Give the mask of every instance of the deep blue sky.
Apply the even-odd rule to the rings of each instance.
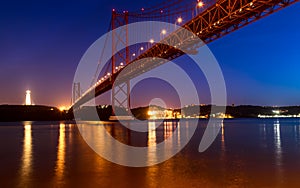
[[[112,7],[121,10],[135,10],[155,4],[161,1],[132,0],[122,1],[113,0],[71,1],[46,0],[40,1],[12,1],[0,1],[0,84],[1,88],[0,103],[22,104],[25,99],[25,90],[31,88],[34,102],[40,104],[53,105],[57,106],[70,104],[72,82],[76,67],[86,49],[106,31],[111,17]],[[300,105],[300,21],[299,16],[300,4],[298,3],[249,25],[214,42],[209,45],[217,59],[223,71],[227,87],[228,97],[228,103],[243,104],[276,105]]]

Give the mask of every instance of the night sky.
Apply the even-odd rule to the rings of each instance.
[[[55,0],[31,1],[11,1],[0,1],[0,84],[1,88],[0,99],[0,104],[23,104],[25,100],[25,90],[29,88],[32,92],[32,97],[35,104],[41,104],[59,106],[63,105],[68,106],[71,100],[71,93],[73,77],[81,57],[91,44],[106,32],[110,21],[112,7],[121,10],[137,10],[143,7],[158,4],[158,0],[149,1],[143,0],[123,0],[61,1]],[[299,16],[300,4],[297,3],[213,42],[208,45],[216,57],[223,71],[226,83],[228,95],[228,103],[260,105],[300,105],[300,21]],[[208,97],[204,95],[203,103],[209,103]]]

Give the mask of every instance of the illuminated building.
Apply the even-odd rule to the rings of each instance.
[[[25,105],[32,105],[31,98],[31,91],[30,90],[26,90],[26,94]]]

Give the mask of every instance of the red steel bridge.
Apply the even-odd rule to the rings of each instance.
[[[128,109],[130,108],[129,100],[122,100],[114,99],[114,96],[121,93],[129,98],[129,80],[125,83],[113,88],[116,78],[125,67],[147,57],[147,60],[131,68],[125,72],[125,76],[130,79],[135,77],[162,64],[174,59],[185,54],[184,52],[178,49],[188,48],[190,53],[194,53],[195,40],[194,37],[198,37],[207,44],[223,36],[271,14],[299,1],[297,0],[235,0],[201,1],[174,0],[172,1],[166,1],[158,5],[148,8],[142,8],[135,12],[131,12],[125,11],[119,12],[114,9],[112,11],[112,17],[109,29],[112,31],[112,50],[113,54],[109,62],[106,62],[106,70],[97,70],[90,88],[83,93],[80,88],[80,83],[74,83],[73,88],[73,96],[71,109],[79,107],[93,98],[98,96],[112,89],[112,104],[118,106]],[[167,30],[162,30],[160,34],[161,36],[160,40],[164,40],[164,43],[156,42],[150,38],[148,43],[134,46],[128,46],[128,32],[126,25],[141,21],[162,21],[179,25],[174,32],[167,34]],[[122,43],[126,48],[116,53],[117,46]],[[116,32],[115,29],[121,26],[125,26],[124,32]],[[184,30],[192,32],[195,36],[188,36]],[[173,46],[166,45],[166,44],[177,44]],[[164,59],[169,61],[162,61]]]

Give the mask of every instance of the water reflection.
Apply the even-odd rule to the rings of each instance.
[[[222,119],[221,126],[221,149],[223,152],[222,153],[224,154],[226,148],[225,147],[225,136],[224,123]]]
[[[26,122],[24,126],[24,131],[23,148],[23,152],[21,162],[21,166],[20,171],[21,183],[19,184],[23,185],[28,181],[29,181],[32,170],[32,135],[31,124],[30,122]]]
[[[66,149],[65,142],[66,144],[65,139],[66,135],[65,134],[65,124],[62,124],[62,122],[59,126],[59,136],[58,140],[57,157],[55,171],[55,176],[57,179],[57,183],[63,181],[64,170],[65,168],[65,147]]]
[[[278,185],[282,184],[284,182],[283,171],[283,167],[282,169],[283,164],[282,157],[282,149],[281,134],[280,125],[280,121],[277,119],[274,123],[273,129],[274,131],[274,138],[275,160],[277,172],[277,183],[279,183]]]
[[[181,142],[179,142],[180,138],[179,140],[178,135],[180,135],[181,131],[180,122],[178,121],[165,121],[164,124],[165,125],[164,127],[165,131],[164,132],[166,133],[164,138],[165,146],[166,146],[165,150],[164,155],[169,156],[171,156],[174,151],[179,150],[181,146]],[[184,138],[181,139],[183,140],[188,140],[188,137]],[[185,130],[182,131],[186,131],[189,127],[188,124]],[[188,136],[190,136],[189,134]]]
[[[298,143],[300,140],[300,118],[297,122],[297,125],[295,121],[294,130],[294,134],[293,132],[294,136],[295,140],[294,139],[295,143]],[[299,148],[300,144],[297,144],[297,148],[298,146]]]
[[[0,126],[1,150],[1,176],[0,187],[40,187],[47,183],[46,187],[83,187],[182,187],[295,187],[299,187],[300,163],[298,159],[300,155],[300,123],[298,119],[267,119],[261,120],[254,119],[238,120],[219,122],[220,131],[217,141],[205,152],[199,153],[197,149],[206,127],[206,121],[201,121],[193,138],[181,152],[163,163],[145,168],[130,168],[114,164],[104,159],[91,150],[84,141],[75,127],[71,129],[68,124],[41,125],[33,125],[26,123],[22,126]],[[84,134],[95,139],[93,146],[99,148],[114,158],[128,160],[127,156],[135,160],[143,159],[150,163],[159,160],[159,152],[165,156],[173,148],[185,144],[185,140],[193,125],[193,121],[181,121],[177,125],[177,132],[174,128],[170,146],[165,145],[162,152],[154,148],[144,155],[138,156],[130,155],[116,144],[107,138],[111,136],[104,131],[114,131],[115,137],[132,137],[134,142],[141,142],[146,144],[138,147],[140,148],[159,143],[165,138],[163,126],[157,127],[154,131],[155,125],[150,122],[140,126],[148,126],[148,132],[142,135],[134,133],[130,135],[124,133],[118,123],[99,123],[79,125],[84,127]],[[168,130],[172,129],[172,124],[168,123]]]
[[[148,124],[148,146],[152,146],[156,144],[156,126],[154,121],[149,121]]]
[[[177,144],[180,148],[181,146],[181,130],[182,126],[181,128],[180,123],[179,121],[177,124]]]
[[[155,162],[157,161],[156,144],[157,144],[156,141],[156,122],[154,121],[149,121],[148,124],[148,154],[147,158],[148,164],[150,164],[154,161]],[[151,173],[152,175],[152,172]]]
[[[282,155],[281,138],[280,127],[280,123],[278,119],[277,119],[274,124],[274,141],[276,157],[276,163],[277,165],[281,165]]]

